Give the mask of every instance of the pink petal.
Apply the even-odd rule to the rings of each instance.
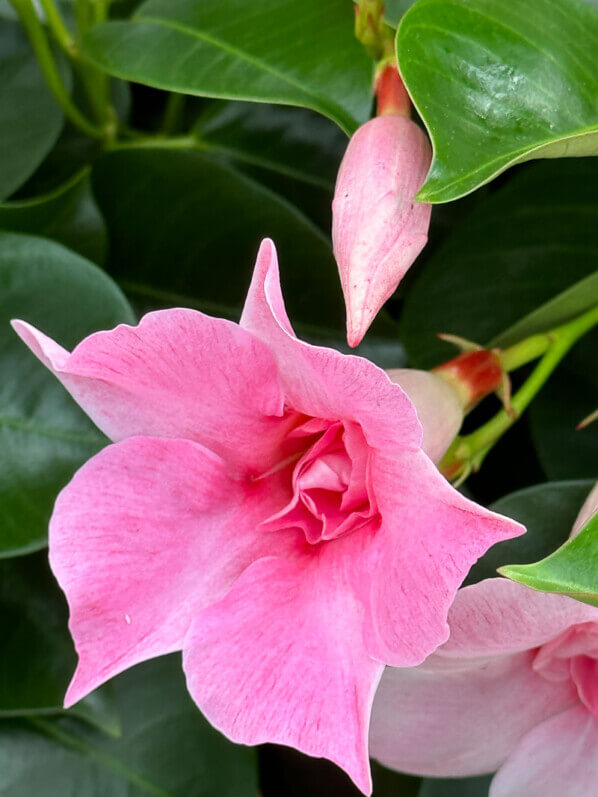
[[[363,647],[361,631],[362,611],[351,592],[334,573],[335,566],[325,552],[334,547],[335,542],[293,562],[272,557],[260,560],[247,569],[224,599],[198,615],[185,645],[183,657],[190,693],[211,723],[236,743],[252,744],[272,742],[291,746],[309,755],[328,758],[344,769],[365,794],[371,793],[367,737],[372,700],[383,668],[369,658]]]
[[[263,340],[275,355],[286,397],[293,408],[308,415],[334,420],[351,420],[360,423],[370,446],[388,449],[418,449],[421,443],[422,429],[412,404],[401,388],[392,384],[385,372],[364,358],[344,355],[334,350],[310,345],[296,338],[289,323],[281,292],[276,251],[272,242],[266,238],[260,248],[252,281],[240,323],[245,328]]]
[[[370,734],[370,749],[373,756],[389,767],[417,774],[448,777],[469,776],[495,771],[515,748],[525,734],[541,722],[575,703],[575,692],[570,682],[553,685],[532,670],[533,653],[527,652],[493,658],[453,660],[432,656],[421,666],[414,668],[386,668],[374,701]]]
[[[512,653],[537,647],[558,636],[574,624],[598,620],[598,608],[587,605],[566,596],[541,593],[503,578],[485,580],[460,590],[449,615],[451,637],[440,653],[444,656],[470,657]]]
[[[598,779],[598,723],[584,707],[580,706],[563,712],[547,720],[529,732],[498,772],[491,785],[489,797],[590,797],[596,794]]]
[[[431,205],[415,201],[415,195],[423,183],[431,162],[431,147],[426,134],[410,119],[397,116],[376,117],[362,125],[352,137],[339,170],[333,204],[332,238],[347,310],[347,334],[349,345],[354,346],[359,343],[379,310],[396,289],[400,281],[426,243],[431,214]]]
[[[273,539],[255,532],[260,519],[286,498],[272,479],[250,483],[233,481],[227,474],[225,464],[217,455],[190,441],[136,437],[105,448],[78,471],[68,486],[59,495],[50,524],[50,562],[70,605],[70,627],[79,656],[79,664],[65,701],[70,706],[112,676],[141,661],[181,648],[192,618],[205,606],[221,597],[237,577],[257,556],[288,546],[295,536],[281,532]]]
[[[121,325],[110,331],[96,333],[83,340],[70,354],[33,327],[21,321],[12,322],[15,330],[34,353],[57,377],[95,423],[114,441],[134,435],[192,439],[247,467],[263,467],[283,432],[279,417],[283,410],[283,399],[274,360],[264,344],[233,323],[184,308],[148,313],[136,327]]]
[[[417,665],[448,638],[447,615],[458,589],[474,562],[496,542],[523,534],[524,527],[512,520],[489,511],[465,498],[446,481],[423,452],[391,456],[376,453],[372,462],[372,483],[382,521],[381,527],[362,556],[354,558],[353,582],[366,610],[365,636],[368,652],[378,660],[396,667]]]
[[[587,497],[579,513],[572,530],[571,537],[575,536],[585,527],[598,511],[598,483],[597,483]]]
[[[423,428],[423,449],[433,462],[438,463],[460,430],[464,415],[463,406],[456,391],[447,381],[430,372],[413,369],[392,369],[387,371],[389,378],[403,389],[415,406],[419,420]]]

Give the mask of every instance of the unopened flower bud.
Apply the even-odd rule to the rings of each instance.
[[[410,118],[412,107],[409,95],[394,62],[385,62],[377,69],[374,81],[374,94],[376,98],[376,116],[395,115]]]
[[[414,201],[415,195],[423,183],[431,163],[431,146],[425,133],[410,119],[395,115],[375,117],[359,128],[350,141],[338,174],[333,205],[332,239],[346,305],[347,319],[347,336],[350,347],[358,345],[379,310],[396,289],[400,281],[426,243],[432,206]]]
[[[452,385],[432,372],[410,369],[391,369],[386,372],[391,380],[402,388],[415,406],[424,434],[422,448],[432,461],[438,463],[460,430],[464,416],[464,409],[459,395]]]

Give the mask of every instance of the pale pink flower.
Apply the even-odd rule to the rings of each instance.
[[[393,292],[426,243],[431,214],[431,205],[418,202],[413,198],[424,182],[431,160],[431,148],[428,138],[418,125],[409,119],[399,115],[384,115],[372,119],[360,127],[351,139],[340,167],[334,194],[332,239],[347,311],[347,337],[350,346],[357,346],[380,309]]]
[[[522,526],[480,507],[460,495],[443,479],[422,448],[422,428],[411,400],[386,374],[368,361],[304,343],[295,336],[285,312],[273,243],[263,242],[240,325],[181,308],[147,314],[136,328],[125,325],[87,337],[70,353],[24,322],[15,322],[16,331],[113,442],[84,466],[58,497],[50,525],[50,561],[70,605],[70,626],[80,660],[65,700],[68,707],[119,672],[145,659],[181,649],[190,693],[209,720],[232,740],[247,744],[277,742],[338,763],[364,792],[369,792],[368,729],[371,704],[385,663],[401,666],[417,664],[448,637],[447,611],[470,565],[496,541],[522,533]],[[451,431],[439,424],[439,439],[429,430],[426,444],[437,452],[448,445]],[[413,397],[423,389],[410,385]]]
[[[463,777],[498,771],[491,783],[490,797],[589,797],[595,793],[598,780],[598,609],[568,597],[538,592],[506,579],[493,578],[460,590],[449,613],[450,640],[420,666],[403,670],[387,667],[376,697],[372,718],[370,742],[372,755],[388,766],[407,772],[434,776]],[[595,515],[597,496],[595,490],[588,500]]]

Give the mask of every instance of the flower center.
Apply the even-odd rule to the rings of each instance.
[[[540,647],[533,662],[533,668],[547,680],[555,682],[571,679],[576,687],[580,699],[598,720],[598,622],[588,622],[574,626],[555,639]]]
[[[271,531],[296,527],[303,531],[308,542],[314,544],[322,541],[331,540],[377,522],[378,514],[371,487],[370,468],[370,451],[360,426],[352,422],[331,421],[315,418],[309,418],[299,423],[287,436],[286,444],[296,448],[291,478],[292,497],[288,504],[261,525],[261,529]]]

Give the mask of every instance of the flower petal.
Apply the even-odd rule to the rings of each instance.
[[[570,682],[554,685],[532,670],[533,653],[526,652],[509,656],[471,660],[449,660],[433,655],[421,666],[413,668],[386,668],[375,699],[370,734],[370,753],[388,767],[417,774],[451,777],[470,776],[495,771],[515,748],[525,734],[541,722],[575,703],[575,692]]]
[[[563,712],[547,720],[529,732],[498,772],[492,782],[488,797],[588,797],[595,794],[598,781],[598,723],[585,707],[579,706]]]
[[[422,430],[412,403],[401,388],[391,382],[385,372],[364,358],[342,354],[329,348],[313,346],[297,339],[289,323],[281,292],[276,251],[272,241],[265,239],[260,247],[252,281],[240,323],[267,344],[276,358],[286,397],[293,408],[308,415],[327,419],[356,421],[361,425],[370,446],[390,449],[417,449],[421,445]]]
[[[585,527],[598,511],[598,483],[596,483],[586,499],[576,519],[571,533],[571,537],[575,536]]]
[[[446,481],[423,452],[408,452],[391,457],[376,453],[372,462],[372,482],[382,520],[381,527],[362,556],[354,558],[353,582],[366,610],[365,635],[367,649],[375,659],[394,666],[412,666],[420,663],[448,638],[447,615],[458,589],[474,562],[494,543],[524,533],[524,527],[512,520],[492,512],[465,498]]]
[[[272,742],[291,746],[309,755],[328,758],[344,769],[365,794],[371,793],[367,738],[371,704],[383,668],[369,658],[363,647],[361,632],[362,610],[348,588],[333,576],[333,567],[328,558],[317,553],[304,555],[294,562],[272,557],[260,560],[246,570],[223,600],[199,614],[184,646],[183,661],[190,692],[210,722],[235,742],[253,744]]]
[[[26,322],[13,321],[15,330],[33,352],[57,377],[95,423],[114,441],[135,435],[192,439],[237,462],[252,467],[262,467],[279,441],[282,430],[279,417],[283,410],[283,399],[274,359],[263,343],[235,324],[185,308],[147,313],[136,327],[121,325],[110,331],[96,333],[83,340],[70,354]]]
[[[59,495],[50,524],[50,563],[70,605],[70,627],[79,656],[79,664],[65,702],[69,706],[111,677],[138,662],[181,648],[192,618],[207,604],[219,599],[238,576],[256,557],[272,551],[275,540],[255,531],[258,524],[282,499],[272,479],[247,483],[233,481],[226,473],[225,464],[217,455],[190,441],[136,437],[105,448],[78,471],[69,485]],[[293,535],[278,533],[275,543],[283,548]]]
[[[449,618],[451,637],[440,653],[444,656],[475,657],[517,652],[539,646],[558,636],[574,624],[598,620],[598,609],[565,596],[538,592],[522,585],[503,578],[494,578],[483,581],[460,590],[450,611]]]

